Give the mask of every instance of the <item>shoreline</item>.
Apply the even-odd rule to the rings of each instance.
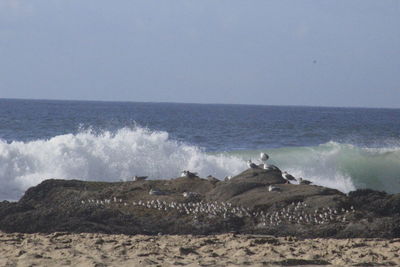
[[[182,177],[169,180],[149,180],[139,179],[135,181],[111,183],[103,182],[88,182],[76,180],[47,180],[27,190],[18,202],[0,202],[0,266],[59,266],[212,266],[312,266],[321,265],[344,266],[400,266],[400,228],[399,223],[400,194],[393,195],[371,190],[358,190],[346,195],[334,189],[308,184],[288,184],[279,170],[265,170],[257,168],[247,170],[226,181],[220,181],[214,178]]]
[[[27,265],[51,266],[55,265],[102,266],[239,266],[247,265],[256,266],[330,265],[337,266],[359,266],[384,265],[389,266],[400,265],[400,238],[391,239],[371,238],[359,238],[343,239],[321,238],[299,240],[294,237],[283,237],[225,234],[203,236],[183,235],[162,235],[158,236],[138,235],[122,235],[91,233],[71,233],[57,232],[49,234],[34,234],[8,233],[0,232],[0,266]]]

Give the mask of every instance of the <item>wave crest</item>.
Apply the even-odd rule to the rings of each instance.
[[[167,132],[158,132],[139,127],[132,128],[123,128],[113,132],[107,131],[95,134],[91,131],[84,131],[77,134],[69,134],[57,136],[47,140],[40,140],[28,142],[13,142],[9,144],[0,140],[0,177],[1,189],[0,194],[3,199],[15,199],[21,195],[24,190],[39,183],[44,180],[50,178],[110,181],[127,180],[134,175],[146,175],[150,177],[159,179],[177,177],[183,169],[197,172],[202,176],[213,175],[220,178],[238,173],[246,167],[245,163],[239,157],[219,155],[209,155],[203,152],[200,148],[175,141],[170,139]]]
[[[335,142],[332,141],[318,146],[304,147],[292,147],[273,149],[267,151],[271,157],[271,162],[274,164],[298,177],[302,177],[319,185],[335,188],[343,192],[348,192],[360,188],[368,188],[376,190],[382,190],[391,193],[396,193],[400,192],[400,147],[396,146],[377,148],[359,147],[354,145]],[[242,153],[232,153],[237,156],[248,157],[258,157],[258,151],[249,151]]]
[[[106,131],[100,133],[89,130],[83,130],[76,134],[59,135],[49,139],[26,142],[16,142],[9,143],[0,140],[0,199],[17,200],[28,187],[35,185],[48,178],[106,181],[128,180],[135,175],[146,175],[154,179],[165,179],[179,176],[184,169],[196,172],[203,177],[210,175],[220,178],[230,175],[236,175],[247,168],[245,161],[250,158],[257,161],[260,151],[236,151],[222,154],[206,153],[200,148],[170,139],[167,132],[151,130],[137,126],[133,128],[123,128],[114,132]],[[343,192],[348,192],[357,188],[368,188],[395,193],[400,192],[400,147],[372,148],[363,148],[348,144],[330,142],[318,146],[306,147],[291,147],[265,150],[270,156],[270,162],[298,177],[302,177],[320,185],[338,189]]]

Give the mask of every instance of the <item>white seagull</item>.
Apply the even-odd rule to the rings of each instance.
[[[272,192],[273,191],[280,191],[280,188],[272,185],[270,185],[269,184],[268,191]]]
[[[260,155],[260,157],[261,161],[265,163],[269,158],[269,157],[266,153],[262,152]]]
[[[270,165],[266,163],[263,164],[263,169],[266,170],[273,170],[274,168],[274,166],[272,165]]]

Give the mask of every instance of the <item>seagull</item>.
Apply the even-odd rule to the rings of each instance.
[[[297,181],[296,178],[289,174],[285,171],[282,173],[282,177],[286,180],[291,181]]]
[[[263,164],[263,169],[266,170],[273,170],[273,168],[274,170],[273,165],[270,165],[266,163]]]
[[[275,171],[281,173],[281,171],[277,166],[270,164],[264,163],[263,165],[263,169],[266,170],[271,171]]]
[[[247,165],[249,168],[254,169],[258,168],[258,166],[250,160],[248,160]]]
[[[183,196],[183,197],[187,198],[196,197],[200,196],[200,194],[196,192],[186,192],[186,191],[182,194]]]
[[[269,158],[269,157],[266,153],[262,152],[260,155],[260,157],[261,161],[265,163]]]
[[[181,177],[192,178],[197,177],[197,173],[193,173],[189,171],[186,170],[182,171],[181,176]]]
[[[134,181],[139,181],[144,180],[148,178],[148,176],[136,176],[136,175],[131,179]]]
[[[272,192],[273,191],[280,191],[280,188],[272,185],[270,185],[269,184],[268,191]]]
[[[312,183],[311,181],[305,180],[300,177],[299,179],[298,177],[299,184],[308,185]]]
[[[153,189],[152,188],[149,192],[149,195],[164,195],[165,193],[161,191]]]
[[[228,181],[232,179],[232,176],[226,176],[224,179],[224,181]]]

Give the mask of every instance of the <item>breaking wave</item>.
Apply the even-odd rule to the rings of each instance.
[[[395,146],[382,148],[376,148],[360,147],[349,144],[343,144],[332,141],[318,146],[306,147],[295,147],[266,150],[271,159],[271,163],[275,164],[283,170],[285,170],[297,177],[302,177],[314,182],[316,184],[338,189],[343,192],[348,192],[360,188],[367,188],[385,191],[391,193],[400,193],[400,147]],[[232,152],[231,155],[239,156],[243,158],[256,158],[260,151],[246,151],[244,152]]]
[[[178,177],[183,169],[197,172],[202,176],[212,175],[222,178],[228,175],[236,174],[244,169],[246,165],[241,159],[233,156],[211,155],[204,153],[202,149],[169,139],[168,133],[151,131],[144,128],[136,127],[135,129],[123,128],[114,132],[105,131],[97,134],[90,131],[84,131],[77,134],[59,135],[47,140],[39,140],[28,142],[17,142],[7,143],[0,140],[0,199],[18,199],[28,187],[36,185],[42,181],[51,178],[108,181],[128,180],[135,175],[146,175],[154,179]]]
[[[15,141],[10,143],[0,140],[0,199],[17,200],[28,187],[35,185],[48,178],[112,181],[128,180],[135,175],[146,175],[153,179],[165,179],[179,177],[181,170],[197,171],[202,178],[210,174],[218,178],[237,174],[246,169],[245,160],[251,158],[256,162],[260,151],[236,151],[217,153],[207,153],[201,148],[170,139],[167,132],[155,131],[140,127],[123,128],[114,132],[106,131],[97,134],[89,130],[73,134],[60,135],[49,139],[26,142]],[[370,188],[395,193],[400,192],[400,147],[382,148],[361,148],[353,145],[329,142],[318,146],[308,147],[292,147],[266,150],[272,163],[296,176],[311,180],[316,184],[331,187],[346,192],[359,188]]]

